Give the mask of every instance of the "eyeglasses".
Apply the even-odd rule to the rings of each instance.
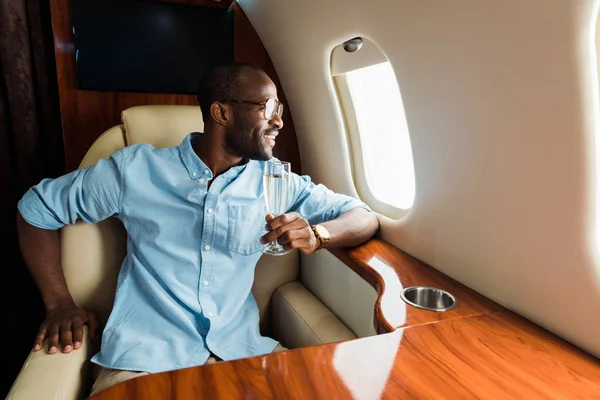
[[[242,100],[238,100],[228,99],[223,100],[220,102],[241,103],[245,103],[258,105],[264,107],[264,115],[265,119],[270,120],[277,114],[281,118],[283,114],[284,109],[283,104],[279,101],[273,98],[269,98],[265,100],[258,102]]]

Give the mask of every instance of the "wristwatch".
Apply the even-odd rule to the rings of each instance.
[[[311,227],[316,237],[319,241],[320,243],[317,249],[317,250],[322,247],[324,243],[329,241],[330,239],[330,234],[328,230],[323,226],[319,224],[315,225],[312,225]]]

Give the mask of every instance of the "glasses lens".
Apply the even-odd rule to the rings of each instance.
[[[278,110],[277,108],[277,113],[281,119],[282,115],[283,117],[284,108],[283,104],[279,103]]]
[[[265,106],[265,115],[267,119],[272,119],[274,116],[276,106],[276,102],[274,99],[270,98],[266,101]]]

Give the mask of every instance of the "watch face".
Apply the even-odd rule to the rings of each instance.
[[[320,225],[316,225],[316,229],[319,234],[323,239],[324,241],[329,240],[330,236],[330,235],[327,229]]]

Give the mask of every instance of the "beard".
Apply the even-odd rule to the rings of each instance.
[[[268,133],[271,130],[266,130],[262,131],[254,126],[244,121],[239,115],[235,115],[235,123],[226,133],[224,139],[224,147],[227,152],[235,156],[247,158],[255,160],[269,160],[272,156],[272,151],[270,147],[266,146],[263,141],[264,134]]]

